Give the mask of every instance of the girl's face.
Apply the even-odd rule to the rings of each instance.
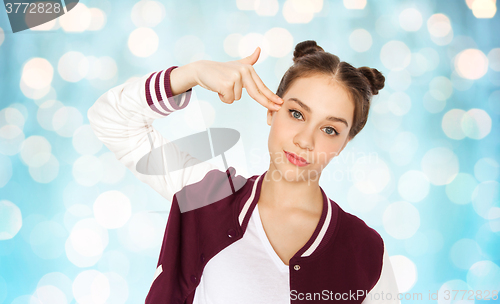
[[[300,181],[319,180],[322,170],[327,166],[331,159],[339,154],[349,141],[348,136],[352,124],[354,109],[354,104],[346,90],[330,77],[322,75],[316,75],[296,79],[283,97],[284,103],[279,111],[267,111],[267,122],[271,127],[268,143],[271,161],[270,167],[271,179],[284,178],[289,181]],[[304,159],[307,163],[295,163],[286,154],[292,153]],[[274,174],[277,169],[281,174]]]

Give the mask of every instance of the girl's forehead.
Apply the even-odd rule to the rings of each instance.
[[[348,93],[345,87],[336,79],[332,76],[314,74],[312,75],[298,78],[294,80],[287,91],[287,93],[300,91],[302,92],[307,91],[310,95],[314,91],[318,90],[331,92],[334,91],[338,91],[338,93],[342,93],[346,94]]]
[[[311,76],[298,78],[284,95],[285,102],[291,106],[295,106],[314,116],[332,116],[343,117],[347,122],[351,122],[354,109],[354,103],[346,89],[337,81],[331,77],[325,76]]]
[[[350,95],[347,89],[337,81],[329,77],[321,77],[315,76],[313,77],[305,77],[296,79],[294,82],[283,96],[285,100],[292,98],[297,98],[305,102],[310,102],[312,107],[319,102],[347,102],[352,103]]]

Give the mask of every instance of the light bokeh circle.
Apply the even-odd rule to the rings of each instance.
[[[127,256],[124,252],[117,250],[106,250],[96,266],[97,266],[97,270],[101,271],[102,273],[113,272],[123,277],[127,277],[129,273],[130,269],[130,259],[128,254]]]
[[[286,0],[283,5],[282,12],[284,18],[288,23],[295,24],[306,24],[312,21],[315,13],[311,10],[300,11],[301,5],[295,5],[298,1],[290,0]]]
[[[464,139],[466,136],[462,128],[462,121],[466,111],[459,109],[451,109],[443,115],[441,126],[446,136],[452,139],[459,140]]]
[[[394,115],[398,116],[402,116],[406,114],[411,110],[412,104],[410,96],[404,92],[396,92],[392,94],[391,95],[387,101],[390,110]]]
[[[421,201],[428,196],[430,187],[429,181],[427,177],[423,172],[415,170],[409,170],[402,175],[399,179],[398,184],[398,191],[402,198],[407,201],[412,202],[417,202]]]
[[[500,171],[500,166],[498,162],[492,158],[488,157],[483,157],[477,161],[474,167],[474,174],[477,180],[481,181],[495,180],[498,178]]]
[[[83,3],[79,2],[76,6],[69,11],[58,18],[59,22],[61,26],[65,32],[83,32],[88,29],[92,22],[92,16],[91,12],[87,6]]]
[[[410,132],[400,132],[395,138],[390,145],[389,151],[391,159],[393,163],[399,166],[403,166],[409,164],[413,159],[417,151],[419,146],[419,142],[417,137],[414,133]]]
[[[65,240],[68,234],[65,228],[58,223],[54,221],[44,221],[37,224],[32,230],[30,234],[30,244],[33,251],[37,256],[41,258],[46,260],[59,258],[63,254],[65,250],[64,245]]]
[[[153,250],[159,249],[164,232],[166,219],[165,219],[159,214],[147,212],[139,212],[133,214],[127,223],[121,228],[117,229],[118,234],[120,241],[125,247],[134,252],[148,251],[157,252]]]
[[[437,292],[437,304],[473,304],[476,302],[473,300],[469,300],[465,296],[463,301],[461,296],[457,297],[457,291],[463,290],[466,291],[472,289],[467,283],[461,280],[455,279],[457,280],[451,280],[446,282],[441,286]]]
[[[128,221],[131,216],[131,204],[129,199],[126,195],[119,191],[115,190],[103,192],[96,200],[93,206],[94,216],[99,224],[105,228],[110,229],[115,229],[123,226]]]
[[[36,57],[27,61],[23,68],[21,76],[21,80],[30,88],[35,89],[42,89],[47,88],[51,84],[53,77],[53,73],[54,71],[52,66],[48,60],[43,58]]]
[[[223,45],[225,53],[232,57],[239,57],[239,51],[238,49],[240,40],[242,39],[243,35],[239,33],[232,33],[227,36],[224,40]]]
[[[125,176],[127,168],[120,162],[116,159],[115,155],[111,152],[107,152],[102,154],[98,157],[102,165],[103,174],[101,180],[102,183],[109,184],[114,184],[120,182]]]
[[[79,256],[91,258],[97,258],[96,260],[92,259],[93,264],[101,257],[103,252],[108,245],[109,240],[108,231],[104,228],[93,218],[87,218],[79,221],[75,224],[70,233],[67,242],[66,247],[67,255],[69,250],[68,245],[71,245],[71,249],[75,251]],[[75,265],[82,267],[80,263]]]
[[[164,6],[161,2],[148,0],[139,1],[133,6],[131,14],[131,18],[133,22],[136,27],[155,27],[164,19],[166,15],[166,11]]]
[[[110,288],[110,293],[108,298],[106,302],[109,303],[119,304],[123,304],[127,303],[129,295],[129,285],[126,279],[118,274],[113,272],[108,272],[104,274],[108,280]]]
[[[89,62],[86,56],[80,52],[74,51],[69,51],[60,58],[58,62],[58,71],[62,79],[66,81],[75,83],[80,81],[85,78],[89,70]]]
[[[187,64],[199,60],[203,59],[205,55],[205,45],[203,41],[198,36],[194,35],[185,35],[178,39],[175,43],[173,50],[174,55],[177,60],[182,64]]]
[[[269,42],[264,35],[257,33],[250,33],[242,37],[243,38],[239,41],[238,50],[239,54],[241,58],[247,57],[253,53],[258,46],[261,50],[260,53],[259,58],[256,63],[257,64],[265,60],[269,56],[270,46]]]
[[[458,157],[450,149],[443,147],[437,147],[429,150],[425,153],[421,161],[422,170],[427,176],[430,182],[435,185],[444,185],[449,183],[455,178],[459,171],[459,164]]]
[[[472,265],[467,273],[467,283],[471,286],[473,290],[498,290],[498,286],[500,285],[500,268],[497,264],[492,261],[488,260],[484,260],[475,263]]]
[[[15,125],[6,125],[0,128],[0,153],[8,156],[17,154],[20,150],[25,139],[25,135],[21,128]]]
[[[373,40],[371,34],[365,29],[360,28],[362,29],[357,29],[352,32],[349,37],[349,43],[352,49],[357,52],[364,52],[368,51],[371,47],[373,43]]]
[[[415,52],[411,54],[411,59],[410,64],[406,69],[410,74],[411,76],[416,77],[423,75],[427,70],[428,68],[428,62],[426,58],[422,54],[417,52],[416,54]]]
[[[410,254],[417,257],[426,254],[429,250],[429,241],[427,237],[423,232],[417,231],[413,236],[409,238],[404,240],[404,242],[405,250]]]
[[[499,72],[500,72],[500,48],[493,48],[488,54],[489,67],[493,70]]]
[[[481,50],[477,49],[466,49],[458,54],[455,58],[454,65],[457,72],[461,77],[474,80],[483,77],[487,73],[488,69],[488,58]]]
[[[356,212],[368,212],[374,209],[383,199],[382,195],[374,194],[367,194],[359,190],[356,186],[352,185],[349,189],[347,196],[347,200],[351,208]]]
[[[23,224],[22,215],[20,208],[15,204],[7,200],[0,200],[0,240],[7,240],[11,239],[17,235]]]
[[[10,160],[10,158],[2,154],[0,154],[0,188],[2,188],[10,181],[12,177],[13,169],[12,163]]]
[[[128,47],[132,54],[138,57],[148,57],[154,54],[158,50],[159,42],[159,38],[157,34],[153,29],[145,27],[139,27],[131,32],[128,39]]]
[[[46,285],[37,288],[33,295],[37,300],[41,304],[45,303],[58,304],[65,304],[69,303],[65,294],[65,293],[58,288],[54,286],[50,285]]]
[[[51,156],[52,147],[48,140],[44,136],[34,135],[25,139],[21,147],[21,158],[28,166],[33,167],[39,167],[43,165],[48,162]]]
[[[423,23],[423,21],[422,14],[415,8],[408,8],[404,10],[399,14],[399,23],[402,29],[409,32],[413,32],[418,31],[421,27]]]
[[[384,228],[388,234],[397,239],[407,239],[413,236],[416,232],[420,226],[420,215],[418,209],[411,204],[405,201],[400,201],[391,204],[385,209],[383,216],[383,224]]]
[[[477,242],[471,239],[463,238],[454,243],[450,250],[450,256],[452,261],[455,266],[459,268],[468,270],[473,264],[481,260],[482,256],[481,249]]]
[[[486,219],[488,219],[488,216],[491,209],[495,207],[499,207],[500,189],[500,183],[496,181],[486,181],[478,184],[472,193],[472,203],[473,207],[477,214]]]
[[[76,160],[73,164],[73,171],[72,169],[73,176],[78,183],[84,186],[90,187],[98,183],[104,176],[102,163],[100,159],[93,155],[83,155]]]
[[[496,4],[496,0],[490,1],[492,0],[474,0],[470,6],[472,10],[473,14],[476,18],[492,18],[495,16],[497,9]]]
[[[287,55],[293,50],[294,46],[294,40],[292,35],[287,29],[279,27],[275,27],[270,29],[264,34],[264,38],[265,38],[269,45],[268,54],[272,57],[281,58]]]
[[[275,16],[279,11],[279,4],[278,0],[270,0],[266,1],[256,1],[257,6],[255,10],[256,13],[260,16]],[[322,4],[322,0],[318,1],[315,2],[321,2]]]
[[[452,32],[452,28],[450,20],[447,16],[441,13],[439,13],[432,15],[427,21],[427,27],[429,32],[431,36],[440,38],[445,37],[451,32]]]
[[[396,71],[391,71],[386,77],[386,84],[391,88],[396,91],[404,91],[409,88],[412,82],[411,74],[405,69],[406,70]]]
[[[455,203],[460,205],[464,205],[470,203],[472,198],[472,195],[478,184],[476,180],[472,175],[465,173],[460,172],[451,183],[447,184],[445,190],[446,194],[450,200]]]
[[[474,108],[467,111],[463,116],[461,122],[461,126],[464,133],[467,137],[478,140],[482,139],[488,135],[491,131],[492,124],[492,120],[489,114],[485,110],[481,109]]]
[[[37,167],[30,166],[29,169],[30,176],[37,182],[46,184],[52,182],[59,174],[59,166],[60,168],[59,162],[56,157],[52,154],[50,154],[48,161],[42,165]]]
[[[88,154],[94,154],[98,152],[102,148],[103,144],[97,137],[92,129],[89,125],[83,125],[75,130],[72,140],[73,146],[77,152],[83,155]]]
[[[37,120],[40,126],[45,130],[54,131],[54,128],[52,123],[54,114],[60,109],[64,107],[64,106],[61,102],[57,100],[49,99],[40,104],[37,111]]]
[[[77,129],[83,124],[83,116],[77,108],[68,106],[65,106],[58,109],[54,114],[52,118],[52,125],[55,132],[59,135],[65,137],[72,137]]]
[[[5,35],[4,31],[0,26],[0,46],[1,46],[5,39]]]
[[[61,291],[65,294],[66,299],[69,303],[73,300],[72,285],[72,281],[67,275],[60,272],[51,272],[46,274],[38,281],[37,288],[43,287],[48,285],[57,287]]]
[[[438,76],[431,80],[429,84],[429,91],[430,93],[435,99],[440,100],[445,100],[451,97],[451,96],[453,92],[453,86],[451,81],[447,78],[443,76]]]
[[[100,9],[94,7],[89,9],[91,16],[91,22],[88,28],[88,30],[92,31],[96,31],[100,30],[105,26],[107,19],[106,14]]]
[[[411,59],[411,52],[408,46],[402,41],[392,40],[383,45],[382,50],[381,48],[380,58],[384,66],[390,70],[399,71],[405,68],[410,65]]]
[[[102,273],[96,270],[91,269],[83,271],[77,275],[74,281],[72,286],[74,297],[77,302],[81,304],[102,304],[106,303],[110,295],[110,286],[108,278]]]
[[[361,192],[369,194],[379,193],[382,192],[389,183],[391,178],[391,173],[389,168],[385,161],[379,158],[375,161],[374,159],[369,156],[361,156],[352,167],[352,171],[355,178],[354,184]]]

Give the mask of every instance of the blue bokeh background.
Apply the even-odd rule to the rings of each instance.
[[[367,126],[325,170],[320,183],[327,195],[347,211],[359,216],[382,235],[389,251],[401,293],[422,293],[423,300],[402,300],[409,303],[458,303],[462,293],[454,301],[429,299],[429,293],[447,290],[473,290],[479,298],[500,288],[500,207],[499,196],[500,128],[500,18],[496,10],[496,0],[330,1],[315,0],[259,1],[81,1],[77,7],[60,18],[30,30],[13,34],[5,10],[0,13],[0,303],[143,303],[154,274],[170,203],[131,174],[92,134],[86,114],[89,107],[110,88],[150,73],[201,59],[227,61],[250,55],[257,45],[263,49],[255,70],[273,92],[291,62],[294,45],[304,40],[314,40],[326,50],[355,66],[377,67],[386,77],[386,87],[374,98]],[[166,138],[174,140],[211,126],[236,128],[241,134],[240,142],[226,157],[247,176],[263,173],[268,167],[266,110],[244,93],[243,98],[230,106],[219,101],[217,95],[198,86],[188,107],[154,123]],[[102,206],[114,200],[117,213],[110,212]],[[495,300],[466,302],[500,303]]]

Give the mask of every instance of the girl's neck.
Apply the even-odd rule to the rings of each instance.
[[[279,174],[270,169],[264,174],[258,203],[274,209],[300,209],[311,212],[321,212],[323,205],[323,198],[321,190],[318,183],[319,178],[315,181],[289,181],[282,177],[277,178]]]

